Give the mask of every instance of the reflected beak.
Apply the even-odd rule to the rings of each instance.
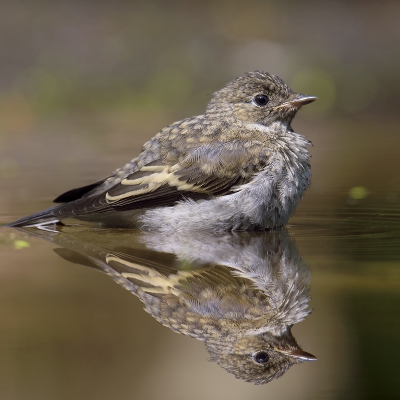
[[[279,351],[282,353],[287,355],[298,359],[302,361],[314,361],[318,360],[318,358],[311,354],[300,349],[295,349],[297,350],[289,351]]]
[[[276,107],[273,109],[276,110],[282,108],[284,108],[290,106],[295,107],[298,109],[302,107],[302,106],[310,103],[316,100],[318,98],[315,96],[301,95],[297,95],[295,98]]]

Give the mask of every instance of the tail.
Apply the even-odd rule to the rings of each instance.
[[[57,212],[61,205],[57,205],[52,207],[30,215],[17,220],[4,226],[9,227],[36,226],[59,222],[60,218],[59,214]]]

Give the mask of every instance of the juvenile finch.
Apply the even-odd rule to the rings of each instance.
[[[67,218],[93,221],[108,227],[140,227],[144,229],[165,231],[196,230],[218,231],[268,229],[283,226],[287,222],[310,183],[311,175],[307,147],[310,143],[305,137],[293,131],[290,124],[299,108],[315,100],[315,96],[306,96],[295,93],[278,77],[265,72],[256,71],[237,78],[213,94],[204,114],[179,121],[165,128],[144,145],[140,155],[105,178],[87,186],[71,190],[61,195],[54,200],[58,205],[14,222],[8,226],[27,226],[51,224]]]

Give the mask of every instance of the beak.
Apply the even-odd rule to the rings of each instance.
[[[300,349],[295,349],[297,350],[287,351],[281,351],[281,353],[283,353],[287,355],[298,359],[302,361],[314,361],[318,360],[318,358],[311,354]]]
[[[289,102],[289,103],[298,108],[302,107],[302,106],[310,103],[316,100],[317,98],[316,96],[298,95],[298,96]]]
[[[298,95],[295,98],[276,107],[273,109],[276,110],[282,108],[291,107],[289,106],[294,107],[298,109],[302,107],[302,106],[310,103],[316,100],[317,98],[316,96]]]

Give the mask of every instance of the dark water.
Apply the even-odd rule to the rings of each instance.
[[[400,271],[400,215],[394,195],[376,189],[365,198],[356,200],[339,191],[334,195],[314,195],[318,202],[308,203],[306,199],[284,232],[227,234],[217,237],[206,235],[176,235],[165,237],[132,231],[105,230],[82,227],[67,227],[52,231],[1,229],[1,248],[1,389],[7,399],[96,398],[209,398],[327,398],[331,399],[378,398],[395,398],[400,395],[397,381],[400,331],[399,305]],[[267,349],[272,360],[273,347],[283,349],[292,339],[283,336],[283,327],[293,324],[292,335],[303,350],[318,357],[318,361],[281,366],[284,376],[265,385],[256,386],[243,380],[270,380],[270,370],[255,370],[251,356],[261,348]],[[174,314],[184,296],[192,297],[190,322],[177,323]],[[235,313],[234,324],[214,329],[214,334],[206,334],[209,323],[225,319],[221,314]],[[230,300],[222,307],[215,306],[215,297],[203,294],[218,287]],[[260,326],[256,321],[263,306],[272,310]],[[249,324],[263,331],[262,340],[250,332]],[[166,301],[163,306],[154,306],[154,299]],[[339,202],[343,204],[332,209],[331,203]],[[307,292],[310,287],[311,300],[308,305]],[[184,335],[180,335],[163,326],[159,322]],[[146,305],[148,313],[143,311],[141,301]],[[251,313],[247,301],[253,302]],[[205,297],[198,301],[199,292]],[[307,317],[306,309],[313,310]]]

